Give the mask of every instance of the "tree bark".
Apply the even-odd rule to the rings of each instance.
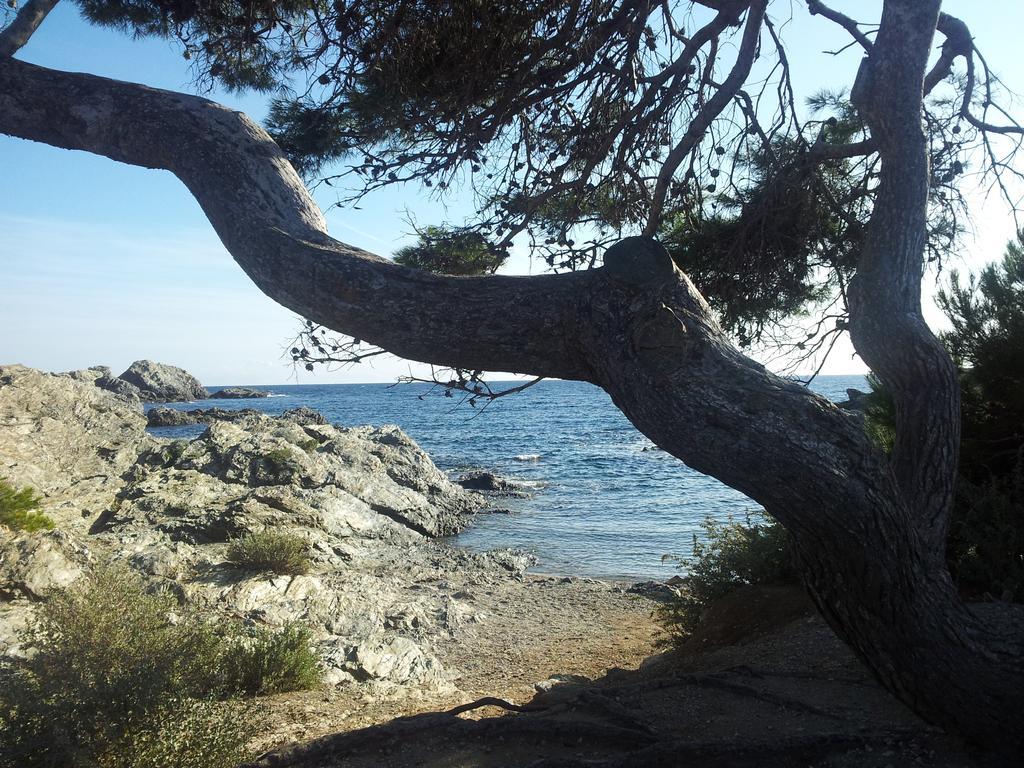
[[[504,370],[596,382],[639,429],[676,457],[756,499],[792,533],[810,590],[827,619],[894,693],[926,717],[984,745],[1018,753],[1024,748],[1017,718],[1024,705],[1024,669],[1021,642],[982,622],[958,599],[942,560],[958,443],[956,378],[950,362],[920,317],[920,281],[928,175],[920,119],[921,89],[939,2],[889,1],[857,98],[883,154],[883,180],[851,300],[854,344],[896,394],[900,436],[892,460],[875,449],[854,421],[828,401],[771,374],[736,350],[717,325],[705,301],[657,243],[635,237],[608,250],[603,269],[563,276],[454,278],[413,271],[334,240],[304,186],[269,136],[246,116],[203,99],[85,75],[59,72],[0,57],[0,133],[172,172],[191,190],[233,258],[268,296],[306,317],[414,360],[471,369]]]

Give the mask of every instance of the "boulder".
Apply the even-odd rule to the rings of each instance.
[[[659,602],[671,602],[680,597],[680,592],[677,587],[664,582],[650,581],[633,583],[626,591],[632,594],[637,594]]]
[[[463,474],[456,480],[457,484],[466,489],[499,496],[527,498],[531,495],[522,485],[513,481],[486,470],[474,470]]]
[[[393,636],[384,640],[367,642],[345,648],[327,659],[329,674],[335,670],[346,673],[357,681],[385,681],[393,684],[441,687],[448,681],[448,676],[436,658],[426,653],[413,641],[401,636]]]
[[[301,426],[310,426],[325,425],[329,423],[324,416],[317,411],[308,407],[303,406],[287,410],[282,413],[281,418],[291,421]]]
[[[82,575],[89,556],[88,550],[62,531],[51,531],[46,533],[15,536],[0,533],[0,599],[11,600],[19,597],[37,600],[45,598],[49,591],[66,587]]]
[[[141,390],[136,386],[125,380],[112,376],[108,374],[97,378],[94,383],[98,387],[119,396],[132,403],[140,403],[143,399]]]
[[[248,399],[265,398],[269,396],[268,392],[245,387],[229,387],[215,391],[209,395],[209,399]]]
[[[190,425],[198,423],[199,419],[191,412],[178,410],[166,407],[156,407],[151,409],[147,413],[147,425],[151,427],[161,427]]]
[[[108,508],[125,482],[122,476],[135,465],[141,451],[153,446],[156,442],[145,433],[146,422],[140,411],[125,400],[98,388],[87,378],[48,374],[21,366],[0,366],[0,476],[17,487],[32,487],[43,497],[42,509],[62,530],[84,529],[94,517]]]
[[[75,381],[94,384],[95,386],[119,396],[136,407],[140,405],[142,398],[139,388],[134,385],[113,376],[111,369],[107,366],[98,365],[93,367],[53,375],[64,378],[69,378]]]
[[[209,394],[196,378],[182,368],[146,360],[135,361],[118,379],[133,385],[139,389],[142,400],[146,402],[174,402],[207,399]]]
[[[111,378],[112,372],[108,366],[96,365],[88,368],[53,374],[56,376],[65,377],[77,381],[92,383],[102,378]]]
[[[846,389],[847,400],[836,403],[838,407],[845,410],[859,412],[863,412],[868,406],[870,393],[864,392],[851,387]]]

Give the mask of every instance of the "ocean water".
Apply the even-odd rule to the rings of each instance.
[[[679,571],[674,558],[687,556],[704,517],[740,518],[760,507],[738,492],[685,466],[682,462],[661,451],[633,427],[601,389],[581,382],[545,381],[519,394],[494,401],[481,411],[421,384],[289,385],[263,387],[275,396],[253,400],[218,400],[171,404],[179,410],[198,407],[253,408],[273,415],[298,406],[314,407],[332,422],[343,426],[397,424],[405,430],[453,477],[470,468],[485,468],[528,484],[534,492],[531,499],[496,499],[494,503],[512,513],[478,515],[470,528],[452,540],[460,545],[479,550],[511,546],[532,552],[539,560],[536,570],[551,573],[639,579],[665,578]],[[862,376],[822,376],[814,380],[811,388],[834,400],[844,400],[846,387],[867,388]],[[201,426],[151,429],[154,435],[191,438],[205,429]]]

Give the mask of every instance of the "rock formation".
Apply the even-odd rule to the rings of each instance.
[[[265,398],[269,396],[268,392],[247,387],[228,387],[214,392],[209,395],[210,399],[252,399]]]
[[[451,673],[437,659],[433,649],[463,624],[481,619],[453,582],[483,586],[520,578],[531,559],[509,552],[476,554],[450,549],[432,538],[456,533],[482,504],[482,497],[457,486],[397,427],[338,428],[305,411],[277,418],[247,413],[235,422],[215,421],[195,440],[166,441],[146,434],[144,417],[130,402],[94,384],[104,375],[50,375],[19,366],[0,367],[0,475],[16,486],[32,486],[44,496],[42,511],[56,520],[57,531],[22,535],[0,528],[0,658],[19,655],[17,627],[24,625],[39,600],[100,562],[119,561],[205,610],[274,626],[297,619],[313,627],[327,680],[335,684],[363,684],[393,690],[450,686]],[[228,541],[246,533],[270,529],[290,532],[306,540],[313,564],[305,576],[250,573],[227,561]]]
[[[250,409],[231,410],[220,408],[196,409],[180,410],[168,407],[158,406],[147,410],[147,424],[151,427],[161,427],[190,425],[203,423],[205,424],[220,421],[237,422],[249,417],[260,416],[260,412]]]
[[[521,483],[500,476],[487,470],[472,470],[460,475],[456,483],[465,489],[482,492],[494,496],[499,496],[523,498],[527,498],[531,495]]]
[[[146,402],[169,402],[207,399],[209,394],[196,378],[183,369],[174,366],[158,363],[148,360],[140,360],[131,364],[127,370],[117,378],[138,388],[142,400]]]

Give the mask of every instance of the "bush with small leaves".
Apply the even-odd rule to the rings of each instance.
[[[4,742],[0,766],[130,767],[167,765],[227,768],[243,761],[256,725],[250,708],[214,700],[229,694],[221,668],[225,643],[219,628],[181,610],[174,598],[166,591],[147,592],[145,582],[137,575],[109,566],[81,578],[72,588],[54,593],[40,606],[36,619],[23,638],[32,653],[0,691],[0,742]]]
[[[276,631],[263,628],[254,628],[237,635],[229,642],[220,667],[231,690],[253,695],[264,695],[299,690],[310,690],[320,686],[323,676],[319,662],[311,646],[312,639],[309,628],[293,621]]]
[[[270,482],[284,484],[291,483],[296,475],[301,469],[301,465],[294,451],[290,449],[281,447],[272,449],[261,456],[261,461]]]
[[[41,498],[37,496],[34,490],[28,487],[17,489],[5,480],[0,479],[0,525],[16,530],[31,532],[54,529],[54,523],[50,518],[38,511],[41,504]]]
[[[270,531],[263,531],[245,535],[231,542],[228,551],[228,560],[238,566],[252,571],[273,573],[283,575],[300,575],[308,572],[310,564],[308,544],[302,537],[289,533]]]
[[[761,514],[757,519],[749,517],[743,522],[734,521],[720,522],[708,517],[702,524],[704,540],[694,536],[692,557],[679,559],[680,565],[688,569],[678,597],[657,608],[656,616],[668,634],[667,643],[682,642],[694,631],[708,607],[715,601],[743,585],[779,583],[793,581],[797,575],[788,535],[780,524]]]

